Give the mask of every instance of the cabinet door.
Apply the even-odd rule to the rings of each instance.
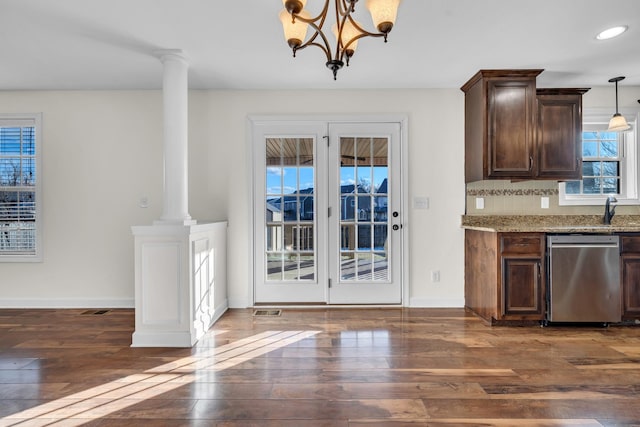
[[[550,94],[538,95],[537,101],[538,109],[538,129],[536,151],[537,167],[536,174],[538,178],[553,179],[581,179],[581,138],[582,126],[581,103],[582,95]]]
[[[634,254],[623,254],[621,258],[622,281],[623,293],[623,320],[640,319],[640,253]]]
[[[503,304],[502,311],[503,319],[528,319],[543,320],[544,312],[543,306],[542,263],[540,257],[523,257],[506,256],[502,257],[503,283],[502,289],[503,293]]]
[[[487,173],[490,178],[520,178],[531,177],[533,172],[533,147],[535,135],[535,79],[519,80],[503,80],[497,79],[488,81],[488,126],[487,157],[488,169]]]
[[[544,267],[545,235],[541,233],[500,233],[500,240],[501,255],[500,260],[501,270],[500,283],[498,288],[499,296],[498,302],[500,309],[501,320],[544,320],[545,304],[545,278]]]

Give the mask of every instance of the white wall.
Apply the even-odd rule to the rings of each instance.
[[[465,190],[463,177],[464,139],[463,95],[460,90],[343,91],[277,91],[272,92],[240,91],[199,91],[190,93],[190,214],[197,219],[229,219],[229,302],[232,307],[245,306],[251,303],[248,299],[249,267],[246,260],[249,253],[250,232],[248,215],[252,201],[248,198],[249,172],[247,168],[246,119],[248,115],[315,114],[319,115],[392,113],[407,114],[409,122],[408,137],[409,197],[425,196],[430,198],[430,210],[410,210],[406,232],[411,236],[409,257],[411,290],[408,301],[413,305],[463,306],[463,234],[459,226],[464,209]],[[440,270],[441,281],[433,284],[429,280],[431,270]]]
[[[43,191],[44,261],[40,263],[0,263],[0,306],[32,307],[36,306],[95,307],[133,306],[133,240],[130,225],[149,223],[160,215],[162,187],[162,119],[161,96],[160,91],[24,92],[0,92],[0,113],[43,112]],[[152,203],[149,209],[138,208],[138,200],[141,195],[148,195]]]
[[[0,306],[54,305],[133,306],[133,240],[129,226],[149,224],[160,216],[162,201],[162,115],[160,91],[88,91],[84,92],[0,92],[0,112],[42,112],[44,131],[44,262],[37,264],[0,264]],[[415,90],[347,91],[191,91],[189,95],[190,185],[190,215],[200,221],[229,219],[229,302],[232,307],[247,306],[250,270],[247,264],[250,235],[246,124],[247,115],[326,114],[407,114],[409,121],[408,137],[409,197],[430,197],[430,210],[409,210],[407,231],[411,236],[409,260],[411,289],[407,301],[414,306],[461,306],[463,302],[463,233],[459,227],[460,217],[464,212],[465,190],[463,174],[464,142],[463,93],[457,89],[441,90],[419,89]],[[614,108],[614,91],[611,86],[591,89],[584,97],[584,108]],[[637,108],[640,88],[620,87],[620,108]],[[137,207],[141,195],[149,196],[150,208]],[[441,281],[435,284],[430,281],[431,270],[440,270]]]

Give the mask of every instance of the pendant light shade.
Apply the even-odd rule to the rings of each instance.
[[[392,28],[395,23],[397,15],[397,11],[401,0],[366,0],[366,6],[371,15],[374,26],[382,33],[388,33]]]
[[[347,20],[342,27],[342,32],[340,35],[340,29],[336,23],[332,27],[332,31],[337,41],[340,40],[340,47],[344,50],[348,66],[348,60],[354,53],[357,47],[358,41],[358,37],[361,33],[356,26],[356,25],[361,27],[360,23],[354,20],[352,24],[351,20]]]
[[[623,76],[612,78],[608,81],[611,83],[615,83],[616,93],[616,111],[609,123],[608,131],[613,132],[622,132],[630,129],[630,125],[629,125],[624,117],[619,113],[618,108],[618,82],[626,78]]]
[[[299,47],[305,39],[309,25],[308,23],[304,22],[300,19],[296,20],[292,20],[291,15],[284,8],[280,13],[279,17],[283,26],[284,34],[286,40],[291,49]],[[298,15],[304,18],[308,18],[309,16],[307,11],[303,10]]]
[[[609,123],[608,131],[613,132],[621,132],[630,129],[630,126],[622,115],[618,114],[614,114]]]

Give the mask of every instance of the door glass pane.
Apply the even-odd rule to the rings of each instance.
[[[273,253],[268,253],[266,258],[267,262],[267,274],[266,276],[268,281],[281,281],[282,279],[283,267],[282,263],[283,259],[282,257],[282,253],[278,252]]]
[[[299,276],[298,265],[298,255],[295,253],[289,253],[283,263],[284,267],[284,280],[295,280]]]
[[[353,251],[355,248],[355,224],[342,224],[341,227],[341,249],[344,251]]]
[[[354,137],[341,137],[340,142],[340,210],[340,281],[352,282],[390,281],[390,276],[387,261],[388,195],[388,158],[389,142],[387,138]]]
[[[371,218],[371,198],[368,196],[358,196],[357,199],[357,214],[358,212],[357,219],[360,221],[369,221]]]
[[[275,225],[267,224],[266,235],[266,249],[268,253],[276,252],[281,251],[282,245],[282,225]]]
[[[315,216],[315,177],[314,140],[310,138],[266,138],[266,242],[265,249],[267,281],[294,281],[314,281],[316,277]]]
[[[350,281],[356,279],[355,270],[355,253],[348,251],[340,251],[340,277],[341,281]]]
[[[300,269],[299,278],[302,280],[314,280],[316,267],[315,262],[315,257],[313,253],[307,252],[302,252],[300,255]]]
[[[383,225],[377,224],[373,226],[374,230],[374,238],[373,240],[374,244],[373,246],[375,250],[382,251],[382,250],[386,251],[387,233],[387,225],[385,224]]]
[[[388,262],[388,258],[386,252],[378,252],[373,254],[374,270],[374,278],[377,280],[387,281],[390,280],[389,273]]]
[[[366,281],[372,280],[372,270],[371,253],[357,253],[357,269],[356,273],[357,277],[357,280],[368,280]]]

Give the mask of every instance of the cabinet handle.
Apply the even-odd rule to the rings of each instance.
[[[533,159],[531,155],[530,157],[530,162],[529,171],[533,170],[532,169],[533,163]]]

